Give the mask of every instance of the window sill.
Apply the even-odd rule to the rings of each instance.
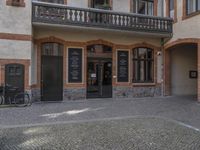
[[[156,83],[132,83],[132,86],[156,86]]]
[[[195,16],[200,14],[200,11],[198,11],[187,15],[185,14],[182,18],[182,20],[188,19]]]

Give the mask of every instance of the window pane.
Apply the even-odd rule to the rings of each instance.
[[[140,1],[138,7],[138,13],[141,14],[147,14],[147,3],[144,1]]]
[[[189,14],[195,12],[196,12],[196,0],[187,0],[187,14]]]
[[[151,61],[147,61],[147,76],[146,81],[150,82],[153,81],[153,62]]]
[[[149,49],[147,51],[147,58],[149,59],[153,59],[153,56],[152,51],[153,50]]]
[[[198,0],[198,12],[200,9],[200,0]]]
[[[133,9],[133,13],[137,13],[137,0],[133,0],[133,7],[132,5]]]
[[[170,10],[174,10],[174,0],[170,0],[169,2],[169,6]]]
[[[139,62],[140,67],[138,68],[140,73],[139,72],[140,75],[139,80],[142,82],[146,81],[145,80],[145,62],[144,61],[140,61],[140,64]]]
[[[138,48],[133,50],[133,82],[139,82],[137,83],[144,82],[153,82],[154,76],[154,69],[153,54],[153,50],[146,48]]]
[[[146,59],[146,53],[147,49],[145,48],[140,48],[138,49],[139,51],[139,55],[138,53],[139,57],[138,55],[139,59]]]
[[[153,11],[154,8],[153,5],[155,5],[151,2],[148,2],[148,14],[146,15],[150,15],[153,16],[154,9]]]

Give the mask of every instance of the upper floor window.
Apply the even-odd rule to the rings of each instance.
[[[140,47],[142,48],[137,48],[133,50],[133,82],[136,83],[152,83],[154,80],[154,54],[152,49],[146,48],[144,48]]]
[[[110,4],[110,0],[91,0],[91,6],[92,8],[103,9],[110,10],[111,8]]]
[[[186,9],[187,15],[188,15],[192,13],[194,13],[200,11],[200,0],[186,0],[187,10]]]
[[[64,4],[64,0],[38,0],[38,1],[51,3]]]
[[[148,15],[149,15],[153,16],[154,14],[154,0],[133,0],[133,6],[130,7],[133,7],[133,13]]]
[[[169,0],[169,16],[170,18],[174,18],[174,0]]]

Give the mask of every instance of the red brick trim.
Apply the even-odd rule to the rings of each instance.
[[[165,50],[177,45],[180,44],[194,43],[198,43],[198,42],[200,39],[196,38],[185,38],[183,39],[179,39],[177,40],[166,44],[164,47]]]
[[[158,0],[154,0],[154,16],[155,16],[159,15],[157,14],[158,6]]]
[[[89,45],[100,44],[106,45],[112,47],[115,45],[111,42],[110,42],[100,39],[96,40],[94,40],[86,42],[86,45]]]
[[[5,80],[5,65],[8,64],[14,63],[21,64],[25,66],[25,72],[24,81],[25,79],[24,84],[25,90],[29,90],[30,89],[29,82],[29,72],[30,60],[26,59],[0,59],[0,84],[4,84]]]
[[[32,36],[31,35],[19,34],[5,33],[0,33],[0,39],[14,40],[27,41],[31,41],[32,40]]]
[[[6,0],[6,5],[11,6],[21,7],[25,7],[25,4],[24,0],[17,0],[19,1],[15,0]]]

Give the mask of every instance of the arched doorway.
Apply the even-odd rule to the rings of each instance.
[[[41,47],[42,47],[41,52],[42,50],[41,57],[41,100],[44,101],[59,101],[63,100],[63,51],[64,47],[62,44],[49,42],[50,43],[43,43]]]
[[[112,96],[112,47],[101,44],[93,44],[95,45],[91,45],[87,46],[87,98],[111,98]]]
[[[173,45],[169,47],[165,50],[165,95],[180,96],[197,96],[197,92],[198,68],[197,69],[198,60],[197,55],[198,51],[197,44],[194,42],[181,42]]]

